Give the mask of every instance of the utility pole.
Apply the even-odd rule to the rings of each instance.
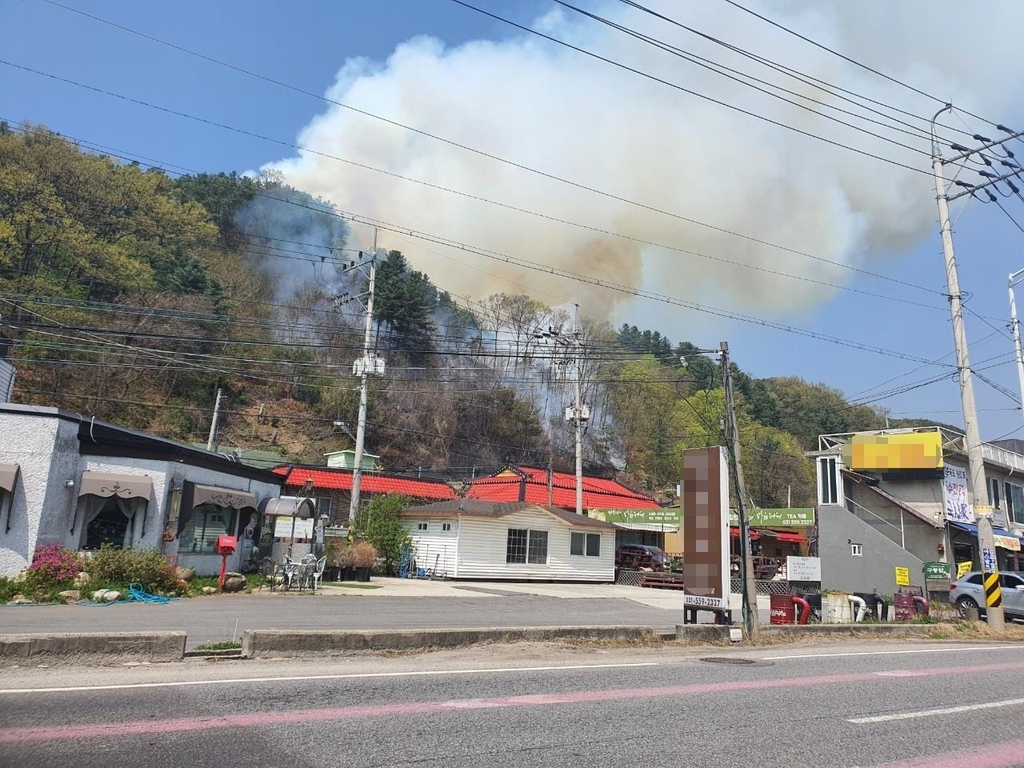
[[[577,515],[582,515],[583,510],[582,449],[582,436],[584,413],[581,392],[581,349],[579,323],[578,319],[579,307],[577,303],[576,312],[574,337],[574,353],[575,363],[574,390],[575,454],[576,490],[575,510]]]
[[[728,343],[723,340],[720,344],[720,356],[726,404],[726,418],[728,450],[731,460],[739,523],[743,588],[742,593],[742,618],[747,637],[755,643],[759,638],[759,618],[757,612],[756,583],[751,550],[748,520],[745,503],[746,493],[742,469],[739,432],[736,418]]]
[[[365,308],[365,325],[363,355],[353,368],[361,377],[361,384],[355,450],[349,518],[350,524],[354,523],[360,504],[361,479],[367,416],[369,377],[371,373],[383,373],[383,366],[378,363],[376,356],[371,354],[372,328],[376,270],[377,230],[374,234],[374,248],[371,256],[367,297]]]
[[[1011,317],[1011,323],[1015,350],[1015,354],[1022,404],[1024,404],[1024,354],[1022,350],[1020,326],[1016,310],[1014,286],[1018,278],[1024,274],[1024,269],[1008,274],[1008,287]],[[1022,415],[1024,415],[1024,407],[1022,407]]]
[[[935,131],[935,122],[940,114],[953,108],[948,104],[932,118],[932,161],[941,236],[948,288],[965,432],[965,440],[969,466],[969,483],[970,495],[977,521],[978,537],[986,596],[986,615],[989,626],[996,631],[1004,628],[1004,622],[999,581],[999,572],[991,521],[992,508],[988,501],[981,440],[978,423],[963,315],[962,301],[955,258],[941,151]]]
[[[218,387],[212,421],[208,439],[207,448],[208,451],[213,451],[214,447],[220,412],[222,393],[222,389]]]

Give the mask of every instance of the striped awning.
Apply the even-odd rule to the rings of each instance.
[[[20,469],[20,465],[16,464],[0,464],[0,490],[12,493],[16,484]]]

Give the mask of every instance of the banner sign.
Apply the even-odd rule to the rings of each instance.
[[[942,562],[928,562],[923,564],[923,575],[926,580],[944,580],[948,581],[950,577],[950,564]]]
[[[972,524],[976,522],[974,511],[968,502],[967,479],[966,469],[946,465],[944,469],[943,487],[944,513],[946,521]]]
[[[772,508],[764,509],[754,508],[746,510],[748,518],[748,526],[769,528],[778,527],[812,527],[815,523],[815,510],[811,508]],[[729,510],[729,522],[731,526],[739,526],[738,511],[734,509]]]
[[[729,540],[728,519],[728,468],[725,448],[721,447],[683,450],[681,493],[683,515],[684,573],[684,604],[697,608],[728,609],[730,596]]]
[[[994,534],[994,542],[997,547],[1012,551],[1021,551],[1021,546],[1019,538],[1012,536],[1006,536]]]
[[[660,525],[679,527],[681,514],[679,507],[668,507],[666,508],[642,509],[595,509],[590,511],[590,517],[610,523]]]
[[[930,469],[943,469],[942,436],[938,429],[926,431],[880,435],[855,435],[842,447],[842,454],[845,466],[854,471],[888,471]]]
[[[789,556],[787,559],[787,581],[814,582],[821,582],[821,560],[817,557],[803,557]]]
[[[957,578],[958,580],[972,570],[973,566],[973,561],[965,561],[957,564]]]
[[[294,518],[290,516],[279,516],[275,518],[274,537],[280,539],[289,539],[293,537],[296,539],[309,539],[313,538],[313,528],[314,522],[312,518]],[[292,526],[294,520],[294,530]]]
[[[909,568],[903,567],[895,567],[895,578],[897,586],[910,586],[910,573]]]

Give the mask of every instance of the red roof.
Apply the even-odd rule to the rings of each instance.
[[[520,500],[543,505],[548,504],[547,469],[531,467],[519,467],[514,469],[507,469],[492,476],[472,481],[467,493],[467,498],[498,502],[514,502]],[[583,476],[583,509],[655,509],[661,507],[653,498],[632,491],[614,480]],[[560,472],[552,472],[552,506],[574,510],[576,501],[576,475]],[[525,480],[525,499],[520,495]]]
[[[457,498],[453,489],[445,483],[440,481],[416,479],[370,472],[363,472],[361,478],[361,492],[378,494],[397,493],[418,499],[448,500]],[[279,466],[272,470],[275,474],[286,475],[285,487],[301,487],[307,479],[312,479],[314,490],[352,490],[352,470],[325,468],[316,468]]]

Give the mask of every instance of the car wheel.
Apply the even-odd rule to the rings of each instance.
[[[977,602],[973,599],[965,596],[957,599],[956,603],[956,607],[961,618],[967,618],[968,610],[971,609],[978,612],[979,617],[981,612]]]

